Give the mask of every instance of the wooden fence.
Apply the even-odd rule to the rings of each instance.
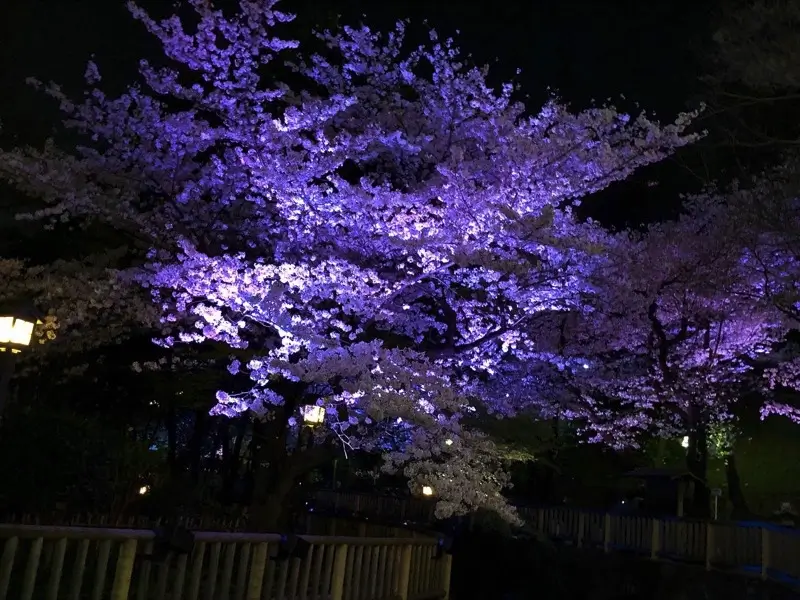
[[[19,525],[39,525],[65,527],[99,527],[123,529],[152,529],[159,526],[163,522],[161,518],[153,518],[143,515],[130,515],[122,517],[113,517],[106,514],[84,513],[75,514],[69,513],[52,512],[31,514],[27,513],[11,513],[0,516],[0,523]],[[252,531],[245,516],[188,515],[169,520],[173,524],[190,530],[205,531],[243,532]]]
[[[195,532],[193,547],[189,553],[169,553],[159,559],[156,555],[159,543],[153,530],[91,528],[24,525],[0,525],[0,539],[4,543],[0,560],[0,600],[359,600],[420,600],[449,598],[451,556],[444,552],[438,539],[362,538],[307,536],[289,539],[279,535],[212,532]]]
[[[376,517],[399,524],[404,522],[426,524],[434,521],[435,501],[424,498],[384,496],[372,494],[353,492],[338,492],[330,490],[318,490],[314,496],[314,508],[330,512],[351,514],[357,516]]]
[[[656,518],[634,515],[620,515],[563,507],[518,508],[520,515],[531,528],[552,538],[581,547],[601,549],[605,552],[626,552],[659,560],[666,560],[703,565],[707,570],[716,569],[742,572],[794,585],[800,584],[800,530],[767,523],[750,523],[694,520],[665,517]],[[326,490],[317,495],[315,503],[318,509],[367,515],[374,519],[392,518],[396,515],[415,515],[417,523],[429,522],[422,519],[432,502],[428,500],[372,496],[365,494],[339,494]]]

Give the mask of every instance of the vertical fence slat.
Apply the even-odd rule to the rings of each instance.
[[[188,600],[197,600],[200,588],[202,575],[202,568],[205,556],[206,544],[201,542],[193,548],[192,565],[190,573],[190,578],[188,592]]]
[[[111,547],[111,540],[102,540],[99,545],[98,557],[95,574],[94,585],[92,593],[92,600],[102,600],[104,596],[104,591],[107,574],[107,570]]]
[[[452,568],[452,555],[448,553],[443,555],[442,559],[442,564],[440,568],[440,588],[443,593],[442,600],[450,600],[450,594],[451,576]]]
[[[220,542],[216,542],[212,544],[210,557],[209,558],[208,573],[204,588],[204,596],[205,600],[213,600],[217,582],[218,568],[222,546]]]
[[[299,558],[292,558],[290,561],[290,567],[289,569],[290,573],[288,583],[288,597],[294,599],[297,597],[300,573],[302,563]]]
[[[329,594],[331,589],[333,576],[333,569],[336,553],[336,548],[339,546],[331,545],[326,548],[323,572],[320,591],[319,600],[321,600]],[[347,559],[347,552],[345,552],[345,562]]]
[[[333,561],[330,588],[330,600],[343,600],[345,573],[348,551],[348,544],[342,544],[336,547],[333,556]]]
[[[386,558],[387,546],[381,545],[378,549],[378,555],[376,563],[376,581],[375,586],[371,593],[372,593],[373,597],[383,598],[387,593],[385,589],[386,563]]]
[[[2,557],[0,557],[0,600],[6,600],[12,573],[18,545],[18,538],[15,536],[7,539],[4,545],[3,550]]]
[[[160,600],[166,598],[167,587],[174,556],[172,554],[168,554],[158,567],[158,577],[156,583],[156,587],[155,600]]]
[[[183,600],[183,591],[185,586],[186,574],[188,559],[188,554],[184,553],[179,555],[176,561],[176,574],[172,588],[172,600]]]
[[[38,572],[39,563],[43,545],[43,538],[39,537],[34,539],[31,545],[23,579],[23,585],[20,600],[30,600],[33,596],[35,586]]]
[[[234,564],[237,548],[236,543],[231,543],[226,546],[223,561],[223,569],[220,584],[220,600],[229,600],[230,595]]]
[[[286,589],[288,578],[288,561],[282,560],[276,564],[276,571],[278,572],[276,585],[275,600],[285,600],[286,596]]]
[[[410,581],[413,546],[409,545],[404,545],[400,554],[396,595],[399,600],[409,600],[409,587]]]
[[[46,600],[57,600],[59,595],[59,589],[62,573],[63,565],[67,544],[67,538],[61,538],[56,542],[52,557],[50,577],[48,585]]]
[[[267,561],[266,568],[266,572],[264,584],[264,588],[262,591],[262,599],[271,600],[273,596],[273,589],[276,583],[276,572],[277,570],[276,561],[271,559]]]
[[[235,595],[235,600],[244,600],[246,592],[247,581],[251,544],[249,543],[242,544],[237,573],[237,581]]]
[[[134,563],[136,556],[137,540],[131,539],[123,542],[120,547],[111,594],[111,600],[128,600],[129,591],[133,570]]]
[[[70,591],[69,600],[80,600],[85,568],[90,542],[89,540],[85,539],[79,542],[72,573]]]
[[[319,553],[321,549],[319,545],[312,545],[309,549],[308,555],[307,555],[302,562],[302,574],[299,585],[298,595],[300,600],[307,600],[309,588],[312,565],[315,559],[315,555]]]
[[[363,571],[362,567],[364,550],[363,546],[360,545],[354,548],[354,555],[353,566],[351,574],[352,590],[350,597],[354,600],[359,600],[360,596]]]
[[[258,543],[253,554],[247,593],[246,600],[260,600],[261,592],[263,584],[265,566],[268,556],[268,543]]]
[[[148,588],[149,590],[150,577],[152,566],[150,558],[152,554],[154,546],[153,541],[148,541],[144,548],[144,552],[146,559],[141,566],[137,583],[137,600],[147,600]]]
[[[333,552],[333,547],[326,544],[321,544],[317,546],[317,552],[315,557],[311,579],[310,596],[311,600],[319,600],[325,592],[327,594],[327,589],[323,592],[323,583],[322,576],[323,562],[326,555]],[[327,586],[327,581],[325,585]]]

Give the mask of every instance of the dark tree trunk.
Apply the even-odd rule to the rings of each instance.
[[[230,442],[230,436],[227,423],[224,423],[225,439],[225,449],[223,459],[223,487],[222,491],[223,503],[235,502],[239,501],[239,485],[241,475],[240,471],[242,447],[249,420],[249,416],[241,416],[236,420],[235,427],[235,436],[231,445]]]
[[[168,447],[167,462],[171,473],[174,475],[178,472],[179,468],[177,458],[177,421],[176,412],[174,407],[170,407],[166,417],[166,423]]]
[[[291,495],[297,481],[308,472],[332,459],[335,455],[329,448],[322,446],[310,446],[300,447],[290,453],[287,447],[287,431],[283,419],[277,417],[268,423],[254,422],[253,427],[251,461],[249,476],[251,481],[250,525],[258,531],[291,531],[294,522],[293,511],[299,507],[292,506]]]
[[[291,472],[285,471],[278,473],[266,473],[267,469],[262,469],[260,474],[256,475],[257,479],[269,479],[268,489],[264,489],[266,481],[255,484],[263,490],[256,496],[250,508],[250,517],[249,524],[255,531],[268,532],[286,532],[292,530],[292,508],[289,501],[291,493],[295,484],[295,478]]]
[[[689,443],[686,456],[686,465],[694,486],[694,491],[687,516],[698,518],[708,518],[710,514],[710,494],[706,480],[708,457],[708,432],[707,425],[702,418],[695,418],[689,432]]]
[[[741,482],[737,467],[734,448],[732,448],[725,458],[725,465],[728,493],[732,506],[732,513],[731,517],[735,520],[748,519],[751,515],[750,511],[743,493]]]
[[[189,469],[191,480],[195,483],[199,482],[202,464],[202,457],[203,443],[206,437],[208,426],[208,415],[206,410],[200,410],[195,412],[195,420],[192,435],[188,447],[188,455]]]

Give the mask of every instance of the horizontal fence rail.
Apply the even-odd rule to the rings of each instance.
[[[626,552],[654,559],[702,565],[708,570],[717,569],[747,573],[796,586],[800,585],[800,531],[770,523],[720,522],[661,517],[655,518],[636,515],[619,515],[567,507],[518,508],[520,516],[530,527],[552,539],[562,541],[580,547],[601,549],[605,552]],[[426,522],[422,515],[430,514],[432,501],[426,499],[373,496],[369,494],[341,493],[325,490],[315,495],[315,509],[341,513],[349,512],[375,519],[396,519],[398,515],[413,515],[412,520],[418,523]]]
[[[328,490],[318,490],[314,496],[314,502],[315,508],[334,512],[343,512],[354,515],[376,516],[396,522],[403,522],[428,523],[434,520],[435,501],[422,498],[383,496],[375,494],[340,492]]]
[[[163,553],[163,539],[151,530],[42,526],[0,525],[0,600],[383,600],[407,600],[448,599],[452,559],[436,539],[369,538],[306,536],[287,538],[279,535],[211,532],[194,532],[192,548],[184,553],[171,549]]]

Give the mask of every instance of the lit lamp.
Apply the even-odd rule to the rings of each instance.
[[[8,310],[4,308],[0,310],[0,416],[1,416],[8,398],[11,379],[14,371],[16,355],[29,346],[31,342],[35,326],[42,322],[29,310],[18,310],[14,309]]]
[[[30,320],[16,316],[0,316],[0,351],[4,352],[19,353],[24,348],[30,345],[34,328],[38,321],[37,319]]]
[[[433,488],[430,486],[428,486],[427,485],[422,487],[422,495],[428,497],[433,496],[434,492]]]
[[[301,413],[304,423],[308,426],[313,427],[322,424],[325,418],[325,411],[324,407],[315,405],[306,405],[301,407]]]

